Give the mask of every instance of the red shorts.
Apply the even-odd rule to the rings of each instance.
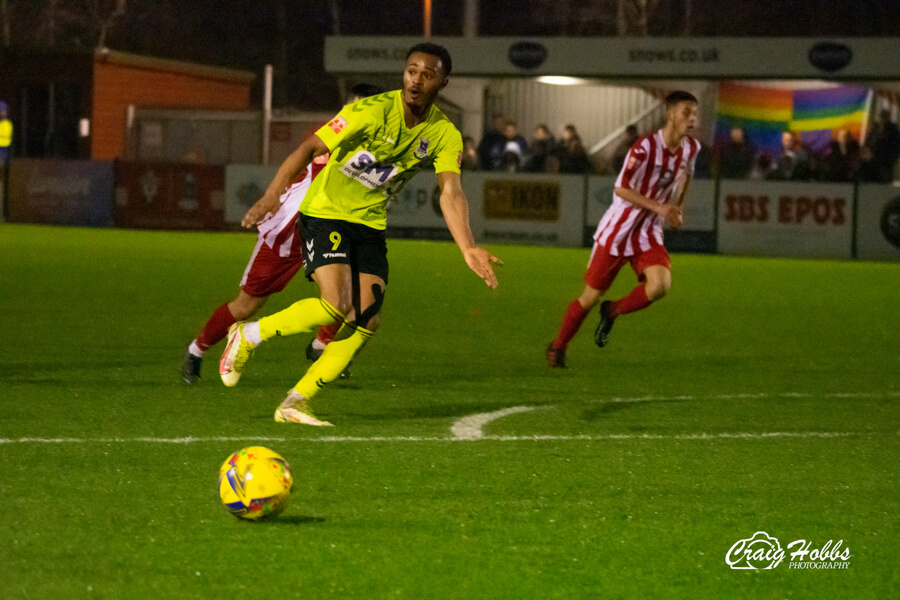
[[[248,295],[256,297],[264,297],[282,291],[303,265],[302,248],[301,238],[297,229],[293,227],[293,235],[282,244],[269,247],[260,236],[240,284],[241,289]]]
[[[585,276],[585,283],[592,288],[596,289],[604,294],[612,284],[620,269],[629,261],[640,281],[644,280],[643,273],[646,268],[652,266],[662,266],[671,271],[670,258],[664,246],[655,246],[648,250],[631,256],[614,256],[609,253],[608,248],[595,244]]]

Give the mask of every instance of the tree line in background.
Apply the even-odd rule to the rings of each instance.
[[[323,38],[327,35],[418,35],[423,31],[422,2],[414,0],[227,0],[0,0],[0,50],[5,51],[88,51],[105,46],[122,51],[261,72],[264,65],[274,64],[276,79],[273,102],[280,107],[294,106],[310,110],[331,110],[341,102],[337,80],[323,71]],[[481,35],[526,36],[807,36],[900,35],[900,0],[729,0],[725,11],[721,0],[482,0],[477,3],[478,30]],[[462,36],[465,2],[458,0],[433,0],[432,33],[436,36]],[[256,96],[261,97],[261,82],[257,79]]]

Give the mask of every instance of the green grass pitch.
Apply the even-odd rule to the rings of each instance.
[[[190,388],[179,380],[180,353],[215,307],[232,298],[255,239],[251,234],[172,233],[0,225],[0,500],[0,599],[285,598],[887,598],[899,594],[900,465],[900,265],[675,255],[671,294],[649,310],[620,319],[605,350],[593,346],[594,314],[569,348],[570,370],[550,371],[543,355],[568,303],[579,293],[589,250],[492,246],[503,260],[498,291],[489,290],[466,266],[452,243],[390,241],[391,278],[379,333],[352,365],[353,378],[332,384],[317,399],[317,412],[337,425],[328,431],[273,423],[273,410],[305,370],[306,336],[275,340],[257,350],[237,388],[225,389],[216,373],[221,344],[208,354],[202,383]],[[220,506],[216,491],[217,468],[232,451],[256,443],[273,448],[291,463],[296,480],[291,505],[277,521],[256,524],[238,521]],[[762,530],[781,541],[842,542],[851,554],[848,569],[790,570],[789,558],[772,570],[732,570],[724,559],[734,543]],[[483,439],[456,440],[451,428],[466,416],[524,406],[467,435]],[[269,314],[316,290],[298,277],[260,313]],[[633,286],[633,275],[625,270],[609,295],[617,298]]]

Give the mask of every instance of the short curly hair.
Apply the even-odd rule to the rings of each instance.
[[[428,42],[424,42],[415,45],[409,49],[406,55],[407,61],[413,53],[419,52],[431,55],[437,57],[441,60],[445,75],[449,76],[452,71],[452,60],[449,51],[444,47],[440,45]]]

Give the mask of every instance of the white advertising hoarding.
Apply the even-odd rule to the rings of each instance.
[[[849,184],[722,180],[720,186],[718,216],[718,251],[723,254],[833,258],[851,258],[852,252],[853,185]]]
[[[612,203],[616,178],[611,176],[589,176],[587,186],[587,196],[584,226],[586,228],[596,228],[603,215]]]
[[[684,205],[683,224],[679,229],[683,231],[713,231],[715,227],[715,219],[716,189],[715,180],[709,179],[694,179],[688,190]]]
[[[224,219],[227,224],[239,224],[245,213],[254,203],[260,199],[276,174],[278,167],[246,164],[230,164],[225,167],[225,204]]]
[[[582,246],[585,188],[585,177],[577,175],[555,175],[512,173],[476,173],[465,173],[463,180],[463,186],[469,200],[470,218],[474,236],[479,242],[578,247]]]
[[[865,260],[889,260],[900,261],[900,188],[883,184],[861,184],[858,189],[857,208],[856,257]]]
[[[439,204],[440,192],[435,171],[422,171],[413,177],[388,204],[387,223],[389,228],[442,229],[447,229]]]
[[[595,37],[541,38],[479,37],[472,39],[460,37],[436,37],[431,40],[446,47],[453,58],[453,74],[477,76],[502,75],[561,75],[595,77],[641,77],[645,76],[723,78],[763,77],[808,78],[895,78],[900,69],[900,39],[887,37],[821,38],[777,38]],[[407,50],[422,39],[417,37],[362,36],[328,36],[325,40],[325,69],[331,73],[402,73]]]

